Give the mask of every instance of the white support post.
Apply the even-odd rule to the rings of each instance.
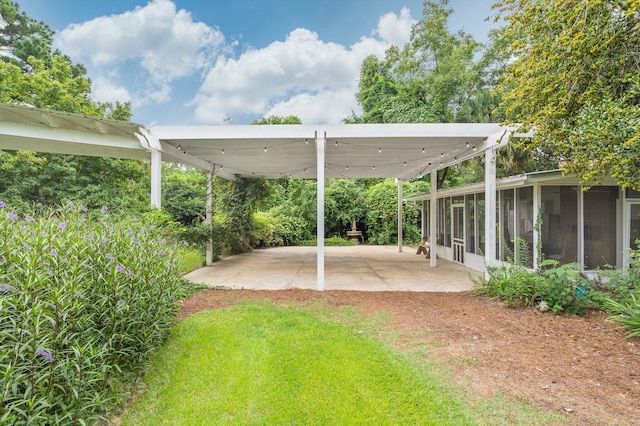
[[[151,158],[151,204],[153,207],[160,208],[161,206],[161,178],[162,158],[162,154],[158,149],[150,148]]]
[[[324,244],[325,222],[325,205],[324,200],[325,178],[325,161],[326,133],[319,137],[316,133],[317,174],[317,291],[324,291]]]
[[[206,208],[205,225],[207,230],[206,259],[206,266],[211,266],[213,263],[213,182],[214,170],[207,171],[206,203]]]
[[[485,154],[485,249],[484,253],[486,268],[496,264],[496,176],[496,151],[495,147],[490,147]]]
[[[577,195],[577,236],[576,234],[577,240],[576,242],[577,246],[577,263],[583,266],[583,270],[586,263],[584,248],[584,234],[585,228],[584,213],[585,209],[584,202],[584,192],[580,186],[576,187]]]
[[[532,243],[533,251],[532,255],[533,263],[533,269],[538,271],[541,259],[539,257],[541,247],[538,246],[541,240],[540,230],[538,225],[538,219],[541,213],[541,185],[535,184],[533,187],[533,220],[534,222],[532,238],[533,238],[533,245]]]
[[[422,200],[421,213],[421,237],[424,237],[427,233],[427,226],[426,219],[427,221],[426,208],[426,200]]]
[[[398,251],[402,253],[403,241],[403,199],[402,201],[403,194],[402,189],[403,183],[403,179],[397,179],[398,191],[398,247]]]
[[[437,170],[432,170],[430,174],[430,207],[429,211],[430,231],[430,267],[437,267],[437,243],[438,243],[436,234],[437,222]]]

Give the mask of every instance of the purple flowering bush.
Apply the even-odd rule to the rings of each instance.
[[[106,207],[94,213],[70,204],[56,210],[51,209],[29,214],[16,214],[0,200],[0,424],[86,424],[98,421],[123,398],[127,383],[139,375],[149,357],[163,342],[177,310],[177,300],[186,293],[179,262],[178,248],[158,225],[144,218],[124,218],[111,215]]]

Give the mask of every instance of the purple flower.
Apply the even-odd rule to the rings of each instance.
[[[122,299],[119,299],[117,303],[118,307],[122,307],[126,302]]]
[[[14,287],[8,284],[2,284],[0,287],[0,291],[4,292],[8,292],[14,289]]]
[[[103,207],[102,205],[101,211],[104,212],[102,213],[107,212],[108,208],[105,204]]]
[[[0,201],[0,208],[4,208],[5,206],[6,205],[4,201]]]
[[[103,238],[102,237],[101,242],[104,243],[108,242],[108,239],[107,238]]]
[[[140,239],[136,238],[132,238],[131,241],[133,243],[140,243]]]
[[[23,233],[26,231],[26,228],[25,228],[21,226],[20,228],[20,232]]]
[[[53,273],[51,269],[48,269],[47,272],[48,275],[53,275]]]
[[[53,256],[57,256],[58,254],[57,250],[56,249],[52,249],[50,252],[51,255]]]
[[[113,257],[109,252],[106,256],[107,259],[113,259]]]
[[[81,205],[79,209],[81,210],[79,211],[85,212],[89,211],[88,210],[86,206],[82,205]]]
[[[131,220],[133,221],[137,221],[137,216],[132,216]]]
[[[87,235],[83,238],[88,241],[91,241],[95,238],[91,235]]]
[[[25,219],[27,222],[31,222],[35,220],[34,219],[32,216],[29,215],[25,217]]]
[[[156,228],[152,225],[149,226],[149,231],[152,231]]]
[[[11,220],[15,220],[18,219],[18,216],[12,213],[9,213],[7,216],[7,218]]]
[[[25,243],[23,246],[23,249],[26,251],[30,250],[31,247]]]
[[[65,229],[67,225],[65,224],[67,223],[62,222],[64,223],[60,223],[59,227],[62,229]]]
[[[75,294],[76,297],[82,297],[82,293],[80,291],[76,291]]]
[[[47,360],[52,361],[54,360],[53,356],[51,354],[40,348],[37,350],[37,354],[38,354],[46,358]]]
[[[116,268],[116,271],[119,272],[123,272],[124,270],[124,268],[120,265],[119,264]]]

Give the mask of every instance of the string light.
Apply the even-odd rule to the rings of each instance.
[[[405,168],[407,166],[407,162],[405,160],[404,164]]]
[[[425,154],[425,148],[422,148],[422,153]]]
[[[381,153],[382,151],[380,147],[378,150],[378,153]]]
[[[347,164],[346,168],[347,172],[349,170],[349,166]]]
[[[376,165],[372,166],[372,168],[375,172],[375,166]]]
[[[308,146],[309,141],[308,143],[308,139],[305,139],[305,142]]]
[[[443,153],[440,154],[441,158],[443,158]]]
[[[336,149],[338,146],[338,142],[336,139],[335,144]]]
[[[466,148],[469,148],[470,145],[469,142],[466,142]]]
[[[477,150],[476,146],[474,145],[472,149],[473,152],[476,152]]]
[[[440,166],[443,166],[443,162],[442,163],[441,161]]]
[[[264,151],[266,154],[267,150],[267,147],[264,147]]]
[[[222,155],[224,155],[225,151],[226,150],[222,149]]]

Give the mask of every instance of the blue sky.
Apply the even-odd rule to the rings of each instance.
[[[133,107],[133,121],[146,125],[193,124],[223,124],[226,117],[238,124],[247,124],[257,118],[270,115],[298,115],[304,123],[338,123],[353,110],[359,112],[355,96],[361,61],[369,54],[381,56],[391,44],[400,46],[408,41],[411,25],[422,17],[422,0],[223,0],[116,0],[104,1],[68,0],[16,0],[22,9],[31,17],[43,21],[56,31],[54,45],[75,62],[84,64],[93,83],[92,98],[101,101],[130,101]],[[491,14],[491,0],[451,0],[448,5],[455,10],[449,22],[452,32],[461,29],[483,42],[492,24],[484,20]]]

